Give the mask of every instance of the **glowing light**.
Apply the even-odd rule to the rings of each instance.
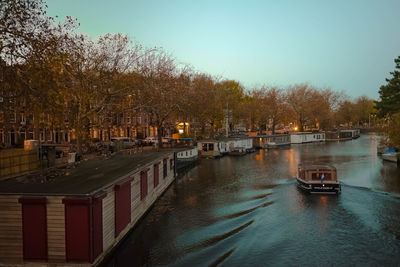
[[[296,130],[297,132],[298,128],[296,125],[293,129],[294,129],[295,132]]]
[[[182,134],[184,133],[184,130],[182,129],[178,129],[179,133]]]

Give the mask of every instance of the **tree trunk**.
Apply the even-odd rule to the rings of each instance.
[[[162,146],[162,123],[161,123],[157,125],[157,132],[158,144],[156,145],[157,149],[157,152]]]
[[[299,131],[302,132],[304,131],[304,124],[302,115],[300,115],[299,124]]]
[[[39,140],[40,140],[40,116],[35,112],[34,114],[33,125],[34,139]]]
[[[276,122],[274,118],[272,121],[272,135],[276,134],[275,133],[275,130]]]

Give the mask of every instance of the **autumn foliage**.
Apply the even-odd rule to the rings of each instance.
[[[149,125],[156,127],[160,144],[164,128],[174,128],[177,121],[189,122],[195,129],[191,136],[206,138],[222,134],[226,127],[233,131],[238,126],[263,133],[266,129],[273,133],[278,129],[288,125],[299,126],[300,130],[313,129],[328,129],[341,125],[350,125],[366,123],[370,114],[374,113],[372,100],[362,98],[352,101],[347,97],[328,88],[317,88],[308,84],[298,84],[285,88],[264,86],[260,88],[246,89],[238,81],[220,79],[204,73],[198,73],[184,64],[180,64],[170,55],[158,48],[146,48],[133,42],[124,34],[107,34],[94,40],[78,32],[78,21],[68,17],[63,23],[56,23],[54,19],[46,15],[46,7],[44,1],[22,0],[9,1],[0,0],[0,96],[2,101],[0,108],[0,125],[4,132],[21,130],[21,125],[16,126],[15,121],[10,119],[17,114],[23,114],[28,124],[22,127],[30,127],[37,137],[42,129],[70,131],[74,133],[78,147],[91,140],[92,129],[105,129],[109,132],[125,118],[129,118],[145,113],[149,118]]]

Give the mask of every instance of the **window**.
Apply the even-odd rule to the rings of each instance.
[[[14,112],[9,115],[10,117],[9,118],[9,122],[12,123],[16,123],[16,113]]]
[[[328,180],[332,180],[332,176],[331,173],[325,173],[323,174],[325,178],[323,179]]]
[[[328,180],[332,180],[332,178],[331,173],[312,173],[312,180],[321,180],[322,176],[324,176],[324,180],[326,181]]]
[[[312,180],[320,180],[321,178],[319,173],[312,173]]]
[[[206,152],[207,150],[208,152],[208,147],[206,143],[205,145],[203,142],[202,146],[202,150]]]
[[[214,145],[215,144],[211,143],[209,144],[208,145],[208,150],[213,151],[214,149]]]
[[[21,124],[24,125],[26,124],[26,118],[24,113],[20,113],[21,119]]]
[[[299,177],[302,179],[306,178],[305,177],[305,172],[300,169],[299,170]]]

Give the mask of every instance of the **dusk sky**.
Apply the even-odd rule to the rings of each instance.
[[[394,58],[400,55],[400,0],[365,0],[327,1],[319,0],[299,1],[291,0],[261,1],[172,0],[114,1],[48,0],[48,15],[63,18],[68,15],[79,19],[81,32],[95,38],[106,33],[124,33],[136,42],[149,47],[162,47],[166,52],[170,53],[180,62],[189,64],[196,70],[224,78],[237,80],[249,89],[263,85],[284,87],[291,84],[307,82],[318,87],[329,87],[336,91],[344,91],[352,97],[364,95],[377,99],[379,88],[394,69]]]

